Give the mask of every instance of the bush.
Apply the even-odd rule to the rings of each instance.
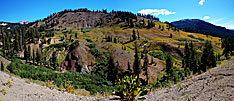
[[[184,38],[178,38],[180,39],[176,39],[174,40],[183,41],[190,41],[188,39]]]
[[[90,32],[90,29],[81,29],[81,32],[86,33],[86,32]]]
[[[198,42],[197,40],[189,40],[185,38],[178,38],[180,39],[175,39],[173,40],[182,41],[187,41]]]
[[[107,81],[107,79],[100,76],[92,73],[90,74],[81,74],[77,72],[73,71],[61,73],[57,73],[52,71],[52,70],[45,67],[41,66],[35,68],[33,65],[19,63],[13,62],[7,66],[7,68],[10,72],[23,78],[27,78],[35,80],[46,81],[53,81],[53,85],[54,84],[58,87],[62,87],[59,89],[65,89],[65,91],[72,92],[74,91],[71,89],[85,89],[91,92],[91,94],[94,94],[98,92],[111,92],[113,89],[112,85],[110,81]],[[91,87],[89,86],[92,85]]]
[[[137,79],[137,76],[132,76],[133,75],[129,76],[125,76],[124,78],[120,79],[119,80],[116,86],[115,92],[116,90],[116,95],[120,96],[123,100],[125,98],[130,101],[133,101],[136,96],[141,94],[142,91],[146,91],[147,90],[143,87],[142,86],[140,79]]]
[[[88,38],[85,40],[88,42],[92,42],[92,40]]]
[[[95,43],[92,43],[87,45],[91,50],[91,48],[95,48],[96,46],[96,44]]]
[[[189,37],[202,41],[206,41],[202,38],[197,38],[192,35],[188,35],[188,37]]]
[[[150,55],[161,60],[164,60],[165,62],[167,55],[167,54],[162,51],[158,50],[154,50],[156,51],[150,51],[149,54]]]

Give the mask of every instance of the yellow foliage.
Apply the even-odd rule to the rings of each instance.
[[[74,88],[71,84],[67,84],[66,81],[64,87],[66,91],[70,93],[74,93]]]
[[[10,87],[14,86],[13,81],[14,80],[5,80],[7,81],[3,82],[3,85],[6,86]]]

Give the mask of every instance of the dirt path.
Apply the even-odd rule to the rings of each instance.
[[[232,59],[225,63],[207,72],[187,80],[183,81],[180,83],[175,85],[171,88],[170,89],[166,88],[164,88],[155,92],[151,93],[146,96],[148,101],[153,101],[151,100],[158,101],[170,101],[174,100],[179,101],[234,101],[234,58],[232,58]]]
[[[7,88],[7,90],[6,90],[8,93],[4,95],[2,94],[4,93],[0,92],[0,96],[1,96],[0,100],[3,99],[3,101],[78,101],[80,100],[85,101],[89,101],[98,100],[98,98],[91,97],[79,96],[72,94],[71,94],[64,92],[59,91],[54,89],[55,90],[52,90],[47,87],[42,86],[37,84],[26,82],[25,80],[15,77],[13,77],[9,75],[6,73],[0,71],[0,90],[4,88]],[[8,80],[13,80],[13,82],[14,86],[11,87],[2,85],[4,84],[2,83],[7,81]]]

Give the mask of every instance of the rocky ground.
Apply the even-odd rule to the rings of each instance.
[[[232,58],[232,59],[225,63],[216,67],[209,71],[200,75],[192,77],[191,79],[188,79],[179,83],[175,85],[171,88],[164,88],[157,91],[149,94],[146,96],[149,101],[155,100],[156,101],[170,101],[174,100],[179,101],[234,101],[234,58]]]
[[[0,101],[1,99],[4,101],[80,101],[78,100],[87,101],[100,100],[100,99],[93,97],[78,96],[73,94],[71,94],[64,92],[59,91],[54,89],[52,90],[47,87],[32,83],[26,82],[25,80],[15,77],[9,75],[5,73],[0,71],[0,90],[4,89],[2,88],[7,88],[7,90],[6,90],[8,93],[4,95],[3,92],[0,92],[0,97],[1,95]],[[8,80],[12,80],[14,85],[14,86],[9,87],[8,85],[5,86],[2,84]]]

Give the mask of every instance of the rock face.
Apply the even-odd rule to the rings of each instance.
[[[112,19],[112,16],[108,14],[99,13],[85,12],[78,12],[76,13],[70,12],[63,15],[63,16],[59,18],[59,21],[61,21],[61,26],[71,26],[79,29],[84,28],[91,28],[99,26],[104,24],[108,24],[109,23],[107,19]]]
[[[75,49],[68,53],[65,59],[65,60],[60,63],[59,62],[59,67],[60,67],[66,70],[72,70],[83,73],[88,73],[91,71],[88,68],[89,59],[88,56],[89,52],[89,48],[83,45],[80,45],[75,48]]]
[[[200,75],[193,77],[173,86],[172,88],[165,88],[157,91],[146,96],[149,101],[155,100],[156,101],[170,101],[174,100],[179,101],[225,101],[233,101],[234,99],[234,58],[232,58],[232,59],[225,63],[216,67],[209,71]]]

